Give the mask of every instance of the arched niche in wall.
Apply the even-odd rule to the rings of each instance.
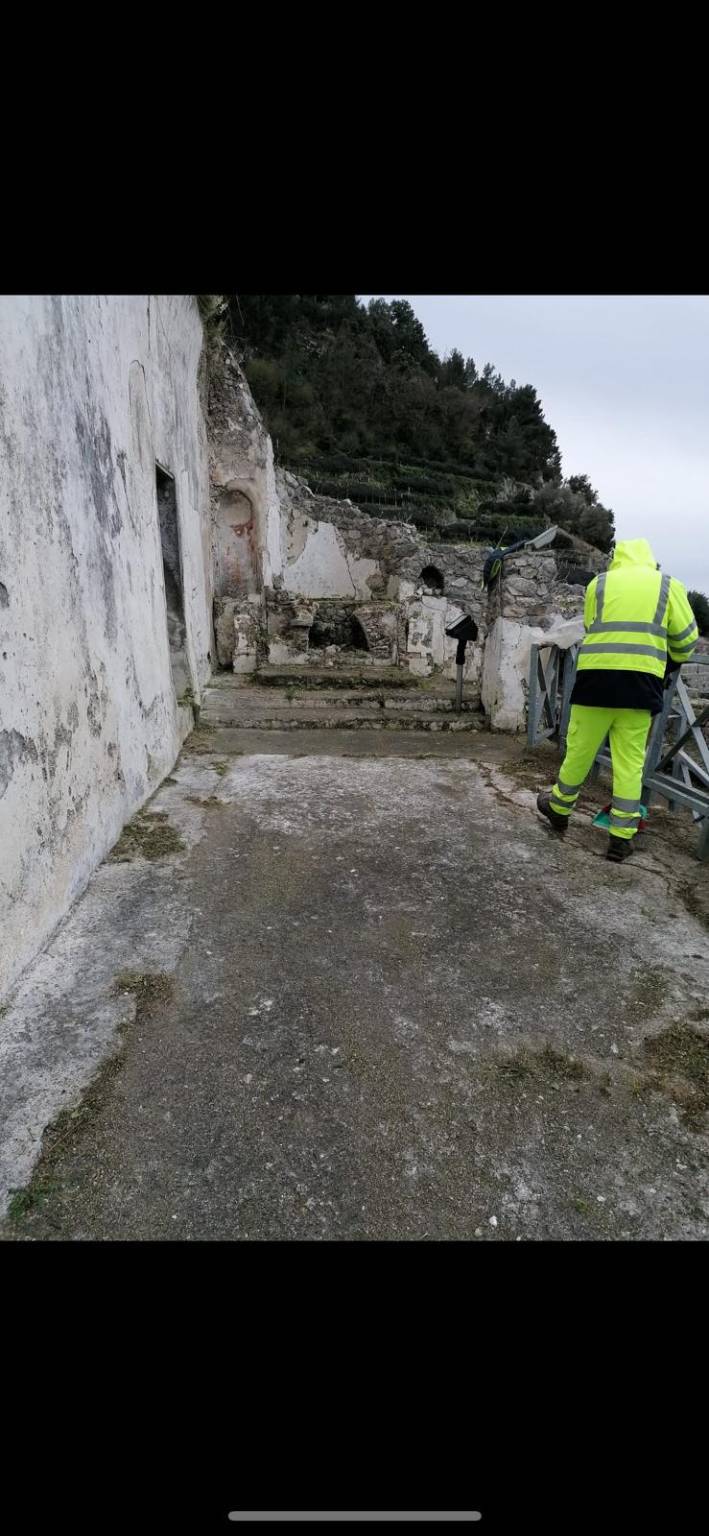
[[[431,564],[425,567],[421,572],[419,580],[425,591],[430,594],[441,595],[444,593],[444,577],[442,572],[435,566]]]
[[[243,597],[260,588],[260,564],[257,545],[256,521],[252,499],[245,491],[231,484],[219,492],[217,503],[215,575],[215,595],[219,597]]]

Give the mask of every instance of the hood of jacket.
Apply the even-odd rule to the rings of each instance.
[[[653,569],[658,567],[650,545],[647,539],[638,539],[621,541],[616,544],[612,559],[609,566],[609,570],[633,567],[649,567]]]

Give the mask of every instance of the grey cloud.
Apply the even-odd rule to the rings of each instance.
[[[455,347],[481,365],[490,360],[506,378],[535,385],[559,442],[565,474],[587,472],[605,504],[614,508],[618,537],[647,536],[663,566],[689,585],[709,593],[709,298],[702,296],[621,296],[429,295],[407,296],[436,350],[442,354]]]

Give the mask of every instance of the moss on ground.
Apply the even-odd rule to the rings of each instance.
[[[215,731],[214,727],[208,724],[200,723],[195,728],[184,743],[183,752],[195,755],[202,755],[213,752]]]
[[[687,911],[709,931],[709,885],[704,881],[700,882],[698,878],[696,883],[688,882],[680,886],[678,893]]]
[[[113,989],[114,994],[131,993],[136,997],[139,1008],[145,1009],[154,1007],[156,1003],[170,1001],[174,991],[174,985],[171,977],[163,972],[145,973],[128,970],[118,974],[114,980]]]
[[[639,1089],[656,1090],[666,1093],[682,1111],[683,1120],[690,1129],[700,1132],[704,1127],[706,1113],[709,1108],[709,1037],[684,1023],[677,1023],[644,1042],[644,1053],[650,1065]]]
[[[108,857],[110,862],[126,862],[138,858],[153,860],[185,851],[185,845],[178,831],[170,823],[166,812],[140,812],[123,830],[117,842]]]
[[[94,1122],[107,1101],[111,1086],[124,1064],[127,1045],[125,1026],[120,1033],[118,1050],[102,1064],[76,1105],[61,1111],[44,1132],[40,1156],[30,1180],[26,1186],[12,1191],[6,1218],[7,1223],[14,1228],[25,1219],[38,1214],[53,1195],[61,1193],[62,1183],[57,1177],[57,1167],[61,1158],[72,1149],[72,1145]],[[112,990],[115,995],[130,993],[136,997],[135,1023],[150,1015],[172,998],[174,990],[173,979],[166,973],[145,973],[129,970],[115,976]]]
[[[515,1051],[495,1057],[494,1065],[497,1072],[502,1078],[510,1081],[533,1078],[537,1081],[558,1084],[564,1081],[575,1082],[581,1079],[586,1073],[586,1068],[578,1059],[550,1044],[546,1044],[541,1050],[533,1050],[524,1044]]]

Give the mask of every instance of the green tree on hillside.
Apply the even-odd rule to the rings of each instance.
[[[489,361],[481,368],[455,348],[442,361],[429,344],[423,327],[407,300],[372,299],[366,308],[352,295],[228,295],[231,330],[242,354],[247,375],[282,462],[307,466],[310,478],[328,482],[328,494],[347,494],[350,479],[367,505],[384,501],[386,515],[411,517],[430,529],[463,516],[473,536],[493,536],[504,503],[514,507],[517,521],[556,521],[606,549],[613,536],[613,514],[601,504],[586,475],[573,477],[563,486],[558,445],[533,385],[506,381]],[[529,498],[520,512],[516,493],[504,488],[506,483],[526,488]],[[369,483],[379,488],[376,495],[365,495]],[[408,468],[402,487],[401,466]]]
[[[700,635],[705,636],[709,635],[709,600],[704,593],[692,590],[688,592],[688,599],[696,620]]]

